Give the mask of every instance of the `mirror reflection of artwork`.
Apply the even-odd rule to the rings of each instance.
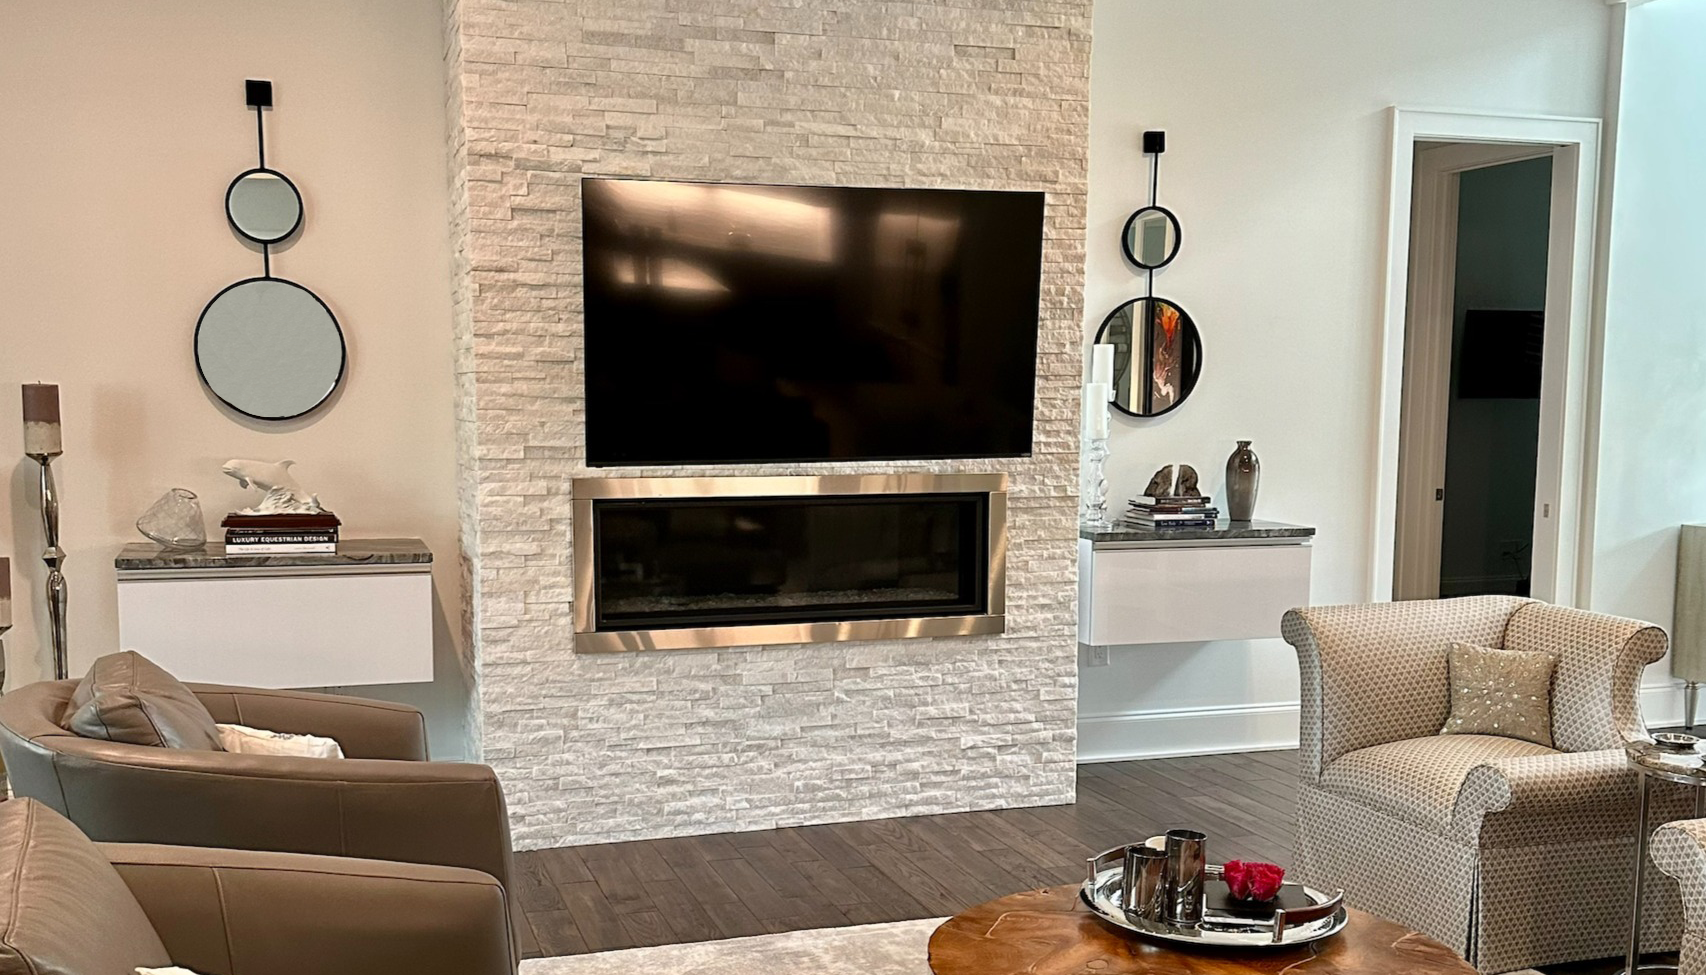
[[[1158,416],[1180,405],[1194,389],[1202,367],[1202,343],[1194,321],[1179,305],[1165,298],[1137,298],[1118,306],[1104,321],[1095,341],[1114,346],[1113,406],[1131,415]]]

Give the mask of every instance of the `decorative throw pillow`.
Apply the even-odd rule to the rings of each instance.
[[[1454,643],[1448,655],[1450,680],[1450,713],[1440,733],[1445,734],[1487,734],[1524,740],[1550,747],[1554,746],[1551,716],[1551,688],[1557,657],[1546,652],[1509,650]]]
[[[283,733],[231,724],[217,724],[218,734],[224,750],[231,753],[337,759],[344,757],[338,742],[332,738],[302,734]]]
[[[75,689],[61,726],[82,737],[136,745],[217,751],[222,750],[213,717],[187,686],[133,650],[100,657]]]

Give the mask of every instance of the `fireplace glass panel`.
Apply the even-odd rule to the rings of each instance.
[[[633,630],[769,623],[799,623],[981,614],[988,609],[987,494],[902,495],[620,500],[595,501],[596,630]]]

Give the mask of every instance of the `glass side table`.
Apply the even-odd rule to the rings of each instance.
[[[1706,747],[1706,741],[1686,751],[1663,748],[1651,741],[1637,741],[1625,746],[1629,765],[1639,775],[1637,818],[1638,825],[1631,923],[1625,969],[1619,975],[1638,975],[1642,972],[1677,972],[1675,965],[1640,965],[1639,960],[1644,888],[1652,827],[1649,821],[1651,786],[1655,780],[1672,782],[1693,788],[1693,817],[1701,819],[1706,801],[1706,755],[1699,750]]]

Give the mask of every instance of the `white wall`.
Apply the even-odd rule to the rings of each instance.
[[[465,687],[451,626],[459,607],[441,10],[434,0],[342,0],[25,3],[0,2],[0,163],[5,205],[0,234],[0,461],[6,476],[0,503],[0,553],[13,558],[18,626],[7,638],[13,686],[36,679],[48,667],[34,463],[22,457],[18,383],[39,380],[61,384],[66,450],[58,470],[71,601],[71,668],[76,674],[117,645],[113,557],[146,506],[173,485],[197,491],[212,526],[247,495],[218,470],[228,457],[294,458],[303,481],[341,515],[347,536],[424,536],[437,555],[437,683],[379,691],[429,708],[436,754],[459,751]],[[273,78],[277,107],[268,118],[268,161],[294,179],[306,198],[306,228],[275,257],[274,270],[315,290],[339,316],[350,342],[350,368],[339,396],[308,419],[271,425],[234,418],[202,390],[190,347],[197,314],[221,286],[260,272],[260,254],[241,243],[226,223],[221,198],[230,179],[255,161],[254,121],[242,98],[245,77]]]
[[[1238,438],[1251,439],[1264,464],[1257,517],[1317,525],[1313,602],[1359,601],[1368,597],[1381,292],[1389,165],[1388,105],[1601,116],[1611,13],[1603,0],[1433,0],[1404,4],[1327,0],[1303,5],[1239,0],[1211,3],[1122,0],[1095,7],[1085,341],[1118,302],[1142,293],[1143,279],[1124,264],[1116,239],[1128,213],[1147,201],[1147,167],[1138,142],[1145,128],[1168,131],[1159,200],[1180,215],[1184,241],[1176,263],[1156,274],[1156,293],[1173,298],[1192,314],[1204,334],[1205,368],[1193,398],[1169,416],[1148,420],[1116,417],[1110,477],[1112,496],[1122,503],[1164,462],[1192,462],[1213,494],[1222,495],[1224,462]],[[1082,759],[1295,742],[1296,664],[1290,647],[1277,640],[1114,649],[1107,671],[1084,670],[1080,684]]]
[[[1706,519],[1706,277],[1706,196],[1699,179],[1706,166],[1706,68],[1706,0],[1654,0],[1627,10],[1610,239],[1597,511],[1592,588],[1593,608],[1670,625],[1673,611],[1677,525]],[[1647,669],[1648,687],[1670,683],[1664,664]],[[1675,697],[1648,694],[1647,699],[1676,709]]]

